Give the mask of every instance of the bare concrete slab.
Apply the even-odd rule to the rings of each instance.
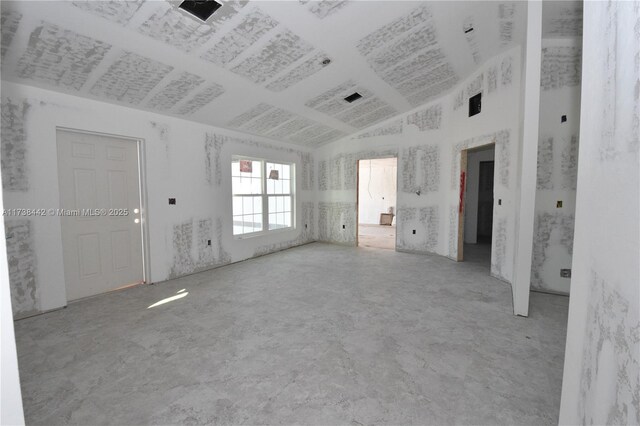
[[[27,424],[416,424],[557,424],[562,374],[568,297],[532,293],[530,318],[513,317],[510,285],[488,276],[489,264],[473,259],[458,264],[442,257],[316,243],[150,286],[136,287],[71,304],[68,308],[15,323],[22,386]]]

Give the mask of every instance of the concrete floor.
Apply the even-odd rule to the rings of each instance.
[[[391,226],[384,225],[364,224],[358,224],[358,245],[361,247],[379,248],[395,250],[396,240],[396,229],[395,225]]]
[[[386,250],[346,247],[316,243],[152,286],[140,286],[71,304],[68,308],[15,323],[26,420],[28,424],[294,424],[557,424],[560,397],[568,297],[531,293],[531,315],[528,319],[512,316],[510,286],[489,276],[483,253],[459,264],[438,256],[422,256]],[[186,296],[149,309],[153,303],[182,294]]]

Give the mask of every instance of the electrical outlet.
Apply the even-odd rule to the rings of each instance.
[[[571,269],[561,269],[560,272],[560,276],[563,278],[571,278]]]
[[[308,227],[307,223],[306,225],[305,223],[305,229],[309,228]]]
[[[169,198],[168,201],[169,205],[176,205],[176,198]]]
[[[211,246],[211,240],[208,240],[207,243],[208,246]]]
[[[412,232],[412,234],[416,235],[414,234],[416,234],[416,230],[414,229]]]
[[[556,204],[557,209],[558,208],[562,208],[563,206],[563,202],[562,200],[558,200]]]
[[[498,205],[501,205],[502,204],[502,200],[500,198],[498,201]]]
[[[346,227],[343,223],[342,228],[342,229],[346,229]]]
[[[561,122],[563,123],[567,121],[567,117],[566,115],[562,115],[561,118]]]

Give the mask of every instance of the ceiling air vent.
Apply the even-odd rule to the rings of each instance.
[[[217,10],[223,5],[215,0],[188,0],[182,2],[178,7],[182,9],[201,20],[204,22]]]
[[[344,100],[348,102],[349,103],[351,103],[363,97],[358,92],[354,92],[354,93],[344,98]]]

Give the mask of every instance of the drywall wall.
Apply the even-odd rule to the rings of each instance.
[[[26,86],[2,82],[2,124],[3,180],[9,182],[4,188],[5,208],[59,208],[56,143],[56,126],[144,139],[148,225],[150,248],[150,282],[157,282],[315,240],[315,209],[313,191],[315,177],[313,154],[302,148],[182,120]],[[16,318],[63,306],[67,303],[61,250],[60,219],[56,217],[5,217],[14,313]],[[296,177],[296,208],[298,220],[296,229],[251,238],[237,239],[232,236],[230,175],[232,155],[241,155],[295,163]],[[18,160],[5,166],[5,152],[8,158]],[[176,198],[177,205],[168,205],[168,197]]]
[[[467,156],[467,173],[465,189],[464,241],[467,244],[474,244],[477,242],[478,198],[480,179],[480,162],[487,161],[494,161],[495,151],[495,147],[492,146],[490,149],[485,149],[478,151],[469,152]]]
[[[1,328],[0,363],[0,425],[24,425],[24,418],[18,365],[12,313],[12,304],[7,253],[3,243],[0,247],[0,324]],[[4,229],[0,226],[0,241],[6,241]],[[0,210],[4,209],[3,200],[0,196]]]
[[[359,163],[359,188],[358,223],[363,224],[379,224],[380,218],[380,214],[389,212],[390,207],[395,215],[396,210],[397,178],[397,160],[393,158],[391,159],[384,159],[362,160]]]
[[[457,230],[459,201],[459,172],[460,150],[496,143],[496,199],[502,199],[501,207],[495,208],[494,225],[496,243],[492,255],[492,274],[508,281],[512,279],[513,259],[517,165],[519,152],[520,70],[521,56],[519,48],[514,48],[487,61],[473,74],[454,88],[451,94],[341,140],[316,149],[318,177],[318,199],[321,205],[340,205],[335,209],[327,209],[327,219],[321,218],[319,240],[355,244],[355,229],[339,221],[350,216],[344,213],[355,204],[355,164],[358,159],[398,155],[397,234],[397,250],[424,253],[434,253],[455,258],[457,254]],[[468,97],[483,92],[482,113],[468,118]]]
[[[583,100],[580,121],[580,137],[571,290],[560,415],[559,424],[640,424],[640,272],[638,262],[640,258],[640,98],[640,2],[584,2],[583,68],[581,96]]]
[[[538,157],[533,252],[531,271],[531,289],[568,294],[571,280],[560,276],[560,269],[571,269],[576,190],[580,116],[581,39],[576,38],[542,39],[542,55]]]

